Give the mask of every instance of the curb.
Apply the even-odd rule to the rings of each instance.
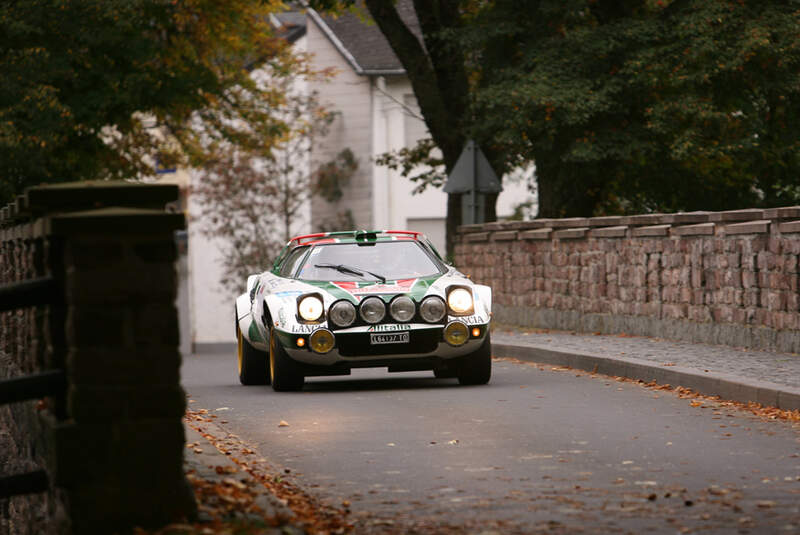
[[[690,368],[676,366],[667,368],[655,365],[650,362],[629,358],[612,358],[584,353],[557,350],[541,346],[492,343],[492,354],[496,357],[514,358],[525,361],[565,366],[589,372],[621,377],[648,382],[653,380],[660,384],[679,385],[705,395],[718,396],[722,399],[746,403],[753,402],[786,410],[800,410],[800,389],[793,388],[768,382],[745,379],[734,375],[700,371]]]

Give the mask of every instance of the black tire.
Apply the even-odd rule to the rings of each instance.
[[[491,347],[490,334],[487,333],[486,337],[480,348],[462,358],[457,374],[458,380],[461,385],[480,385],[487,384],[491,377]]]
[[[246,385],[264,385],[269,384],[270,377],[268,373],[267,362],[268,361],[266,352],[258,350],[251,345],[243,335],[240,329],[237,328],[237,347],[239,378],[241,384]]]
[[[274,328],[270,328],[270,350],[269,367],[271,383],[274,390],[279,392],[288,391],[297,391],[303,388],[304,380],[304,375],[295,362],[289,356],[275,335]]]

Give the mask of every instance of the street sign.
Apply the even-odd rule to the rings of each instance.
[[[486,157],[474,141],[469,140],[456,163],[442,190],[449,194],[462,194],[462,224],[484,223],[485,193],[499,193],[502,189],[501,183]]]

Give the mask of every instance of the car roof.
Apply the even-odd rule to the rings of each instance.
[[[318,233],[297,236],[291,239],[287,245],[291,248],[304,245],[314,245],[334,243],[360,243],[382,241],[413,240],[418,241],[427,241],[426,237],[422,233],[414,231],[398,230],[356,230],[354,231],[342,231]]]

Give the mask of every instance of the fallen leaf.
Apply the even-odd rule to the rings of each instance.
[[[290,425],[285,420],[281,420],[278,425],[278,427],[287,427]]]

